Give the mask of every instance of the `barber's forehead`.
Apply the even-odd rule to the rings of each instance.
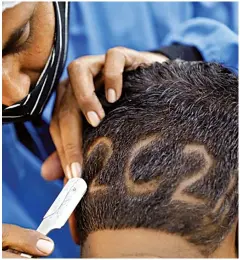
[[[2,11],[3,13],[6,9],[11,8],[22,2],[23,1],[3,1],[2,4]]]

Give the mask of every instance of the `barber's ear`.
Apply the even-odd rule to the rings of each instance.
[[[71,235],[75,243],[79,245],[80,243],[80,239],[79,235],[77,231],[76,219],[74,213],[75,212],[73,212],[70,217],[68,221]],[[66,184],[68,180],[65,176],[64,181],[64,187],[65,185]]]

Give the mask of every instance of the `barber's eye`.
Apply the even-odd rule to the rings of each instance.
[[[24,44],[28,39],[30,35],[30,23],[28,22],[19,32],[19,36],[13,47],[18,48]]]
[[[13,54],[18,53],[27,48],[29,41],[30,43],[31,33],[31,26],[29,21],[28,23],[19,30],[14,36],[14,39],[2,52],[3,57],[4,55],[12,53]]]

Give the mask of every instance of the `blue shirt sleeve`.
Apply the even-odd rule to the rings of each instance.
[[[167,35],[162,45],[168,45],[176,43],[184,45],[189,45],[194,46],[198,49],[205,61],[212,62],[217,62],[234,71],[234,72],[238,72],[238,36],[225,25],[221,23],[211,19],[205,18],[194,18],[185,22],[180,25],[177,30],[174,30]]]

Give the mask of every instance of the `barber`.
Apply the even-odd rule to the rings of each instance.
[[[96,85],[94,81],[96,76],[103,75],[102,79],[104,80],[107,100],[111,103],[115,102],[121,97],[122,81],[122,72],[126,69],[132,69],[143,63],[163,62],[169,59],[180,58],[188,60],[211,60],[211,56],[207,54],[207,48],[203,45],[204,32],[197,37],[198,41],[193,37],[196,42],[184,42],[183,38],[190,40],[186,35],[186,31],[193,33],[202,21],[192,21],[180,30],[176,38],[169,36],[165,43],[168,47],[152,52],[141,52],[121,47],[112,48],[103,55],[81,57],[68,65],[68,79],[60,83],[57,90],[57,97],[50,129],[57,151],[50,156],[43,166],[43,176],[50,180],[64,176],[68,178],[80,176],[82,167],[81,112],[93,127],[97,127],[106,114],[94,92]],[[50,96],[57,84],[61,75],[65,60],[68,40],[67,25],[67,3],[33,3],[5,2],[3,6],[3,98],[3,122],[15,122],[29,120],[40,115]],[[19,257],[15,250],[38,256],[49,255],[53,249],[53,241],[37,232],[10,225],[3,224],[3,257]],[[233,35],[230,34],[229,42],[220,42],[226,50],[233,51],[237,44]],[[214,21],[211,25],[213,30],[218,27],[228,34],[227,28],[221,26]],[[237,52],[231,52],[226,61],[231,61],[232,56]],[[15,19],[15,23],[4,23]],[[80,137],[76,141],[76,136]]]

